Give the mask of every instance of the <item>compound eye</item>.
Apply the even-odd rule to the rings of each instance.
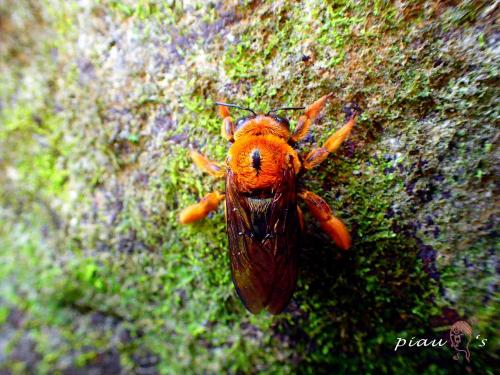
[[[289,122],[286,118],[276,115],[271,116],[282,125],[289,129]]]
[[[237,129],[241,127],[243,125],[249,120],[253,117],[252,116],[248,116],[246,117],[245,117],[238,119],[235,125],[236,130]]]

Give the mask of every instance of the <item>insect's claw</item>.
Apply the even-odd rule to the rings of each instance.
[[[363,112],[361,108],[358,104],[354,102],[350,102],[344,106],[342,110],[344,111],[346,121],[347,121],[358,116]]]

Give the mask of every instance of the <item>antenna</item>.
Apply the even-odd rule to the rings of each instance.
[[[304,107],[282,107],[280,108],[276,108],[271,110],[266,114],[268,115],[274,112],[276,112],[282,110],[302,110],[306,108]]]
[[[243,107],[233,104],[226,103],[220,102],[215,102],[216,105],[221,106],[230,107],[245,110],[252,112],[256,117],[257,115],[252,109]]]

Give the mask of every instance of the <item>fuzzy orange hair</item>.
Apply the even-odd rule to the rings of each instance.
[[[228,161],[229,167],[234,173],[236,185],[242,191],[249,191],[274,187],[280,179],[282,175],[282,170],[286,168],[293,168],[297,174],[300,169],[300,163],[296,151],[281,138],[273,135],[267,135],[255,137],[245,137],[234,143],[230,149]],[[258,152],[260,160],[258,169],[256,169],[252,158],[252,156],[256,150]]]
[[[283,139],[288,140],[290,136],[290,132],[288,129],[271,117],[263,115],[259,115],[245,123],[244,125],[235,132],[234,137],[235,140],[241,139],[248,136],[255,136],[274,135]]]

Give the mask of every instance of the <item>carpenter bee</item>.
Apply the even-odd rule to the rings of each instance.
[[[274,315],[280,313],[288,304],[296,287],[297,275],[297,263],[300,235],[304,227],[303,216],[297,200],[303,200],[313,216],[319,221],[321,227],[335,242],[340,249],[347,250],[351,245],[351,238],[345,225],[333,215],[328,205],[321,197],[307,190],[300,190],[297,185],[297,178],[300,174],[317,166],[347,138],[356,122],[356,111],[352,112],[344,126],[329,137],[322,147],[316,148],[302,156],[293,148],[294,144],[305,137],[310,127],[333,94],[329,93],[307,107],[290,107],[274,109],[265,114],[257,114],[253,110],[232,104],[217,102],[219,113],[223,120],[221,132],[223,137],[232,143],[224,166],[209,160],[197,151],[191,151],[192,160],[202,171],[219,178],[225,178],[226,193],[212,192],[202,198],[200,202],[183,209],[178,220],[184,224],[203,219],[225,199],[226,203],[226,217],[230,259],[233,283],[242,302],[250,312],[256,313],[264,308]],[[304,110],[293,132],[287,119],[275,113],[285,110]],[[251,114],[234,122],[229,111],[230,106],[247,111]]]

